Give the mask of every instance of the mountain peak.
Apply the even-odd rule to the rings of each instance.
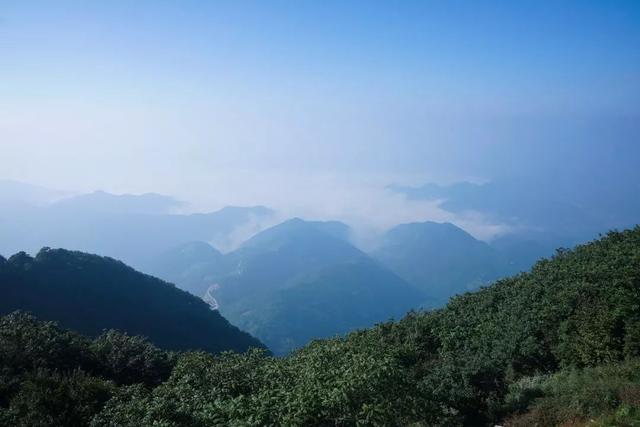
[[[392,244],[395,242],[405,244],[409,242],[415,242],[429,240],[439,241],[444,239],[451,240],[481,243],[467,232],[461,228],[449,222],[440,223],[431,221],[424,221],[398,225],[387,232],[385,236],[385,243]]]
[[[347,226],[336,221],[327,222],[317,221],[306,221],[298,217],[294,217],[281,223],[267,229],[257,234],[242,244],[241,248],[262,248],[271,247],[275,249],[284,245],[294,243],[306,243],[315,242],[317,243],[335,241],[342,245],[347,243],[340,235],[343,228],[349,229]]]
[[[496,278],[501,268],[500,259],[493,249],[486,243],[478,240],[462,229],[450,223],[426,222],[402,224],[387,232],[380,247],[373,252],[373,256],[405,280],[422,290],[428,295],[445,302],[452,295],[474,289]]]

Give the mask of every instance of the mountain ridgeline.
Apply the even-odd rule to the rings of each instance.
[[[383,264],[441,304],[445,303],[453,295],[476,289],[510,273],[510,269],[502,254],[484,242],[478,240],[463,230],[450,223],[425,222],[398,225],[384,235],[382,243],[371,255]]]
[[[182,203],[170,197],[154,194],[132,195],[116,195],[103,192],[97,192],[69,197],[45,205],[35,205],[24,202],[10,203],[2,192],[3,188],[0,181],[0,201],[5,200],[6,205],[0,204],[0,253],[6,255],[20,251],[34,253],[42,247],[58,247],[109,256],[120,260],[138,269],[145,270],[151,262],[168,250],[191,241],[213,242],[222,249],[236,246],[238,242],[259,230],[263,222],[269,223],[274,212],[264,207],[226,207],[214,212],[191,214],[179,214],[174,211],[181,207]]]
[[[285,357],[274,358],[259,350],[215,355],[199,352],[170,356],[135,338],[109,333],[91,341],[21,315],[11,315],[0,320],[0,360],[5,368],[0,374],[0,425],[59,425],[61,421],[74,420],[74,425],[109,426],[171,425],[176,426],[235,425],[349,426],[362,425],[469,426],[555,426],[560,425],[635,426],[640,418],[640,226],[631,230],[609,233],[598,241],[559,252],[551,259],[539,261],[530,272],[503,279],[484,289],[453,298],[443,309],[410,313],[398,322],[388,322],[338,338],[317,340]],[[122,375],[127,366],[148,366],[146,376],[141,369]],[[131,358],[135,350],[145,349],[143,359]]]
[[[306,221],[293,219],[262,231],[243,243],[237,250],[223,255],[205,242],[193,242],[179,246],[157,258],[147,271],[174,283],[197,296],[215,299],[215,306],[233,323],[258,337],[277,354],[283,354],[316,338],[328,337],[403,316],[409,309],[440,307],[453,295],[476,289],[510,273],[518,271],[505,253],[475,238],[453,224],[428,222],[401,225],[390,230],[376,250],[368,254],[356,248],[349,240],[349,227],[339,222]]]
[[[55,320],[63,326],[90,336],[97,336],[105,329],[115,329],[147,337],[155,344],[167,349],[179,350],[198,349],[214,352],[229,350],[244,351],[251,347],[263,347],[259,341],[228,323],[218,312],[210,310],[206,303],[166,282],[138,272],[122,263],[109,258],[64,250],[43,248],[34,258],[23,252],[12,256],[7,260],[0,258],[0,314],[6,314],[16,310],[29,311],[42,320]]]
[[[214,297],[220,312],[234,324],[256,336],[277,354],[283,354],[308,342],[312,339],[333,336],[402,316],[409,310],[419,305],[425,298],[422,293],[347,241],[346,226],[335,222],[309,222],[298,219],[292,219],[262,232],[249,239],[236,250],[223,256],[205,248],[202,244],[183,246],[168,254],[168,258],[179,260],[175,265],[179,268],[173,272],[166,271],[168,263],[161,260],[151,272],[173,280],[185,289],[201,297],[207,293]]]

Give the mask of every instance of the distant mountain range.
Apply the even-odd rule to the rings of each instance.
[[[232,252],[223,254],[204,242],[191,242],[168,251],[149,264],[149,272],[172,282],[197,296],[204,297],[233,323],[255,335],[277,354],[283,354],[315,338],[331,336],[371,325],[389,318],[398,318],[411,309],[440,307],[445,304],[451,296],[475,290],[497,279],[527,269],[538,257],[533,252],[543,250],[535,245],[530,254],[524,245],[518,252],[517,242],[502,241],[496,246],[480,241],[453,224],[431,222],[404,224],[393,228],[384,235],[381,245],[369,254],[358,249],[349,242],[349,228],[341,223],[292,219],[258,233]]]
[[[149,214],[168,214],[185,204],[171,197],[153,193],[149,193],[138,195],[125,194],[121,195],[117,195],[101,191],[95,192],[62,199],[51,206],[52,210],[66,212],[72,215],[83,214],[99,214],[103,215],[112,214],[138,214],[142,215]]]
[[[227,350],[243,351],[251,347],[263,347],[260,342],[248,334],[231,325],[216,311],[212,310],[202,300],[159,279],[140,273],[120,262],[109,258],[78,252],[44,248],[34,258],[22,252],[7,259],[0,257],[0,315],[17,310],[29,311],[43,320],[55,320],[63,326],[90,336],[97,336],[105,329],[115,329],[147,337],[154,343],[163,348],[177,350],[199,349],[215,352]]]
[[[376,259],[439,303],[444,305],[450,296],[476,289],[502,276],[508,275],[511,269],[501,253],[484,242],[478,240],[463,230],[450,223],[425,222],[399,225],[385,234],[382,245],[370,254]]]
[[[208,292],[216,301],[222,314],[233,323],[257,336],[278,355],[303,345],[311,339],[336,335],[392,318],[399,318],[426,299],[424,294],[345,240],[348,228],[340,223],[309,222],[298,219],[292,219],[259,233],[247,241],[236,251],[223,255],[201,244],[182,246],[160,259],[153,273],[174,280],[192,293],[203,296]],[[173,264],[177,269],[172,272],[167,270],[168,263],[161,259],[181,260]]]
[[[222,267],[224,257],[222,253],[207,243],[199,241],[194,241],[183,244],[159,254],[147,266],[146,271],[171,283],[177,283],[183,289],[197,296],[202,297],[208,288],[208,283],[212,283]]]
[[[430,183],[415,187],[393,185],[388,188],[396,193],[405,195],[409,200],[423,200],[440,201],[440,207],[454,214],[462,214],[466,212],[476,212],[497,223],[513,227],[506,239],[512,241],[517,240],[537,243],[542,247],[572,246],[594,238],[610,229],[631,227],[636,224],[640,213],[640,182],[627,175],[630,171],[612,169],[605,174],[586,169],[581,186],[563,174],[555,176],[537,175],[508,180],[502,179],[480,184],[462,181],[449,185]]]
[[[556,248],[594,237],[595,230],[607,223],[597,212],[587,218],[583,208],[569,200],[544,198],[546,206],[534,206],[538,196],[515,193],[518,186],[498,183],[481,184],[463,183],[446,186],[431,184],[415,188],[394,186],[390,189],[411,199],[439,200],[441,208],[457,213],[476,211],[507,224],[539,224],[521,228],[488,242],[480,241],[452,223],[419,222],[399,225],[385,232],[376,248],[366,253],[352,244],[350,227],[338,221],[307,221],[295,218],[268,228],[277,218],[273,211],[264,207],[226,207],[216,212],[186,215],[175,213],[182,203],[172,198],[156,194],[116,195],[103,192],[74,196],[14,182],[0,180],[0,253],[8,254],[22,250],[33,253],[43,246],[63,247],[117,258],[138,269],[173,283],[206,302],[240,328],[256,336],[277,354],[284,354],[307,343],[311,339],[332,336],[401,316],[411,309],[441,307],[452,296],[477,289],[495,280],[529,269],[537,259],[553,254]],[[616,220],[629,217],[635,202],[630,201]]]
[[[182,203],[172,198],[155,194],[133,195],[116,195],[100,192],[61,199],[43,206],[27,203],[5,205],[0,211],[0,254],[8,255],[21,250],[34,253],[43,246],[60,247],[105,255],[120,259],[137,268],[146,270],[147,263],[168,250],[191,241],[204,241],[214,243],[221,247],[229,247],[236,244],[235,239],[242,240],[243,235],[237,231],[247,232],[247,237],[261,229],[261,224],[272,222],[273,211],[263,207],[227,207],[211,213],[185,215],[170,213]]]
[[[53,190],[38,186],[17,181],[4,179],[0,179],[0,209],[7,209],[18,210],[24,207],[43,206],[54,202],[70,195],[68,192]]]

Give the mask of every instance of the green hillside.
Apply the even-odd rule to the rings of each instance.
[[[194,241],[170,249],[155,257],[146,269],[151,275],[176,284],[182,289],[196,296],[202,297],[211,283],[215,283],[215,279],[223,265],[224,255],[206,242]]]
[[[267,229],[252,237],[233,252],[222,255],[204,243],[195,243],[176,248],[158,259],[154,273],[197,296],[209,294],[215,299],[219,311],[235,325],[257,337],[277,355],[283,355],[315,338],[327,338],[394,318],[399,319],[409,310],[418,306],[425,300],[424,294],[348,242],[349,227],[339,222],[304,221],[296,218]]]
[[[423,294],[335,233],[336,223],[309,222],[298,219],[293,219],[261,232],[246,242],[236,251],[226,255],[227,273],[218,278],[219,288],[214,291],[221,313],[233,323],[259,338],[276,354],[281,355],[304,345],[314,338],[325,338],[349,332],[357,328],[369,327],[378,322],[401,317],[425,298]]]
[[[389,271],[382,269],[371,260],[359,260],[335,265],[293,285],[275,292],[266,300],[261,296],[254,301],[256,305],[269,305],[251,317],[250,321],[241,322],[242,318],[238,317],[239,324],[258,337],[276,354],[284,354],[307,343],[316,338],[330,337],[349,332],[355,329],[368,327],[391,318],[401,318],[424,297],[422,293],[412,287]]]
[[[1,418],[16,425],[30,425],[45,394],[55,385],[56,402],[68,402],[47,407],[52,420],[71,408],[83,408],[93,426],[169,426],[254,425],[320,426],[391,425],[436,426],[480,425],[545,426],[567,425],[632,426],[640,423],[640,378],[638,374],[640,350],[640,226],[632,230],[610,233],[600,240],[559,253],[551,259],[539,262],[530,272],[500,281],[487,288],[454,298],[445,308],[433,312],[411,313],[399,322],[389,322],[336,339],[315,341],[285,358],[273,358],[260,351],[238,354],[185,353],[177,356],[171,375],[160,385],[123,386],[106,373],[80,371],[50,374],[4,377]],[[28,333],[19,338],[29,348],[36,348],[42,334]],[[0,349],[11,349],[12,334],[0,334]],[[41,355],[29,367],[60,363]],[[100,394],[100,383],[111,380],[110,391]],[[22,367],[20,359],[5,359]],[[76,345],[63,341],[60,348]]]
[[[251,347],[261,347],[260,342],[233,326],[217,312],[210,310],[206,303],[166,282],[138,272],[122,263],[109,258],[58,249],[44,248],[34,258],[22,252],[0,262],[0,314],[6,314],[16,310],[28,311],[44,320],[55,320],[63,326],[90,336],[97,336],[105,329],[117,329],[136,335],[146,336],[154,343],[165,348],[177,350],[199,349],[214,352],[229,350],[243,351]]]
[[[457,297],[442,310],[408,316],[397,323],[388,323],[338,339],[316,342],[284,359],[274,359],[255,354],[217,358],[204,355],[189,355],[182,357],[170,380],[153,394],[142,394],[132,401],[111,402],[101,419],[123,421],[130,410],[142,408],[140,415],[156,421],[185,417],[195,426],[219,420],[256,425],[354,425],[358,424],[403,425],[420,422],[424,425],[487,425],[534,410],[539,401],[523,402],[520,408],[509,407],[515,385],[539,376],[616,363],[640,355],[640,227],[629,231],[611,233],[599,241],[557,254],[553,259],[540,262],[528,273],[500,281],[487,289]],[[598,416],[616,412],[623,403],[623,397],[613,389],[610,399],[600,405]],[[226,380],[238,385],[232,389],[215,386],[226,366],[245,366],[230,373]],[[155,409],[176,401],[181,404],[167,416]],[[561,407],[568,418],[575,419],[592,415]],[[197,409],[205,402],[217,402],[202,409]],[[632,390],[638,391],[640,384],[632,381]],[[592,381],[588,372],[582,374],[587,382]],[[629,410],[631,415],[638,405],[637,400]],[[201,392],[204,398],[193,398]],[[565,405],[559,396],[558,405]]]

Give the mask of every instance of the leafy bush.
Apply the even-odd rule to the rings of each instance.
[[[527,411],[512,418],[508,424],[512,426],[553,426],[571,422],[599,419],[595,424],[608,425],[623,425],[628,422],[640,420],[640,360],[635,359],[619,364],[614,364],[593,368],[565,370],[549,377],[537,377],[528,389],[529,395],[538,397],[534,401],[528,400],[528,408],[511,408],[519,410],[527,409]],[[505,399],[506,403],[520,400],[520,386],[513,386]]]
[[[87,376],[83,371],[75,371],[67,375],[41,370],[30,373],[21,385],[17,394],[12,398],[7,417],[11,425],[18,427],[47,426],[86,426],[111,396],[114,388],[113,384],[98,378]]]
[[[13,424],[59,421],[62,414],[84,424],[92,412],[92,427],[139,426],[315,426],[400,425],[427,426],[490,425],[503,420],[514,426],[580,425],[593,418],[595,425],[637,425],[640,405],[640,361],[637,357],[640,298],[640,226],[630,231],[610,233],[604,238],[538,263],[531,272],[498,282],[491,287],[455,298],[444,309],[423,313],[410,313],[399,322],[389,322],[339,338],[316,341],[284,358],[273,358],[261,350],[214,355],[201,352],[179,354],[176,359],[139,339],[109,331],[93,342],[22,315],[13,315],[0,321],[0,357],[3,363],[0,378],[0,420],[12,419]],[[57,392],[51,408],[46,408],[44,383]],[[112,397],[105,404],[103,390]]]
[[[141,383],[152,386],[167,379],[175,362],[175,357],[153,346],[144,339],[110,331],[92,341],[73,332],[61,330],[55,323],[38,321],[33,316],[17,312],[0,318],[0,426],[86,426],[118,389],[118,384]]]
[[[101,335],[92,342],[90,348],[98,361],[103,372],[110,378],[120,384],[126,384],[143,383],[147,385],[156,385],[167,379],[173,366],[173,356],[157,348],[141,337],[134,337],[111,330]]]
[[[9,374],[16,375],[39,368],[63,370],[70,370],[81,368],[88,371],[96,368],[97,362],[89,348],[89,340],[75,333],[60,330],[54,322],[39,322],[32,316],[25,313],[17,312],[0,318],[0,365],[3,370],[3,377]]]

